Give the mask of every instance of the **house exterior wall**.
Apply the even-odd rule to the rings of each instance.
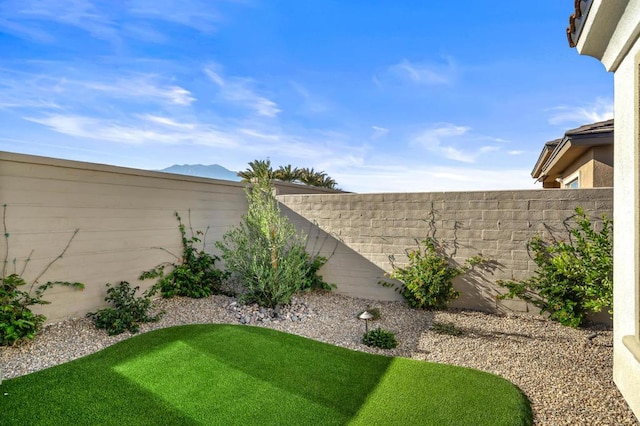
[[[580,188],[593,188],[593,180],[594,176],[593,163],[593,155],[592,148],[582,155],[566,169],[562,173],[564,179],[563,184],[567,183],[577,174],[579,177],[579,182]]]
[[[602,62],[606,70],[614,73],[614,109],[615,113],[614,146],[614,299],[615,312],[614,323],[614,361],[613,374],[614,380],[633,412],[640,420],[640,43],[638,39],[640,32],[640,0],[593,0],[577,45],[578,53],[595,57]]]
[[[298,221],[302,218],[308,223],[313,223],[361,258],[356,268],[351,261],[335,256],[321,269],[326,281],[337,283],[339,292],[357,282],[359,289],[374,289],[376,282],[393,270],[388,256],[394,256],[399,265],[406,264],[405,250],[416,248],[416,241],[432,235],[447,245],[448,252],[460,263],[477,253],[495,262],[496,268],[491,271],[479,271],[457,278],[453,285],[463,294],[452,306],[489,311],[508,310],[538,313],[537,309],[517,300],[498,301],[495,296],[502,291],[495,284],[496,280],[524,279],[530,276],[536,268],[526,249],[527,240],[538,234],[566,237],[565,221],[573,216],[576,207],[581,206],[593,217],[598,218],[605,212],[611,218],[612,200],[612,189],[603,189],[500,191],[478,192],[372,194],[304,195],[279,196],[279,200],[293,213]],[[383,293],[379,288],[376,297],[399,297],[395,292]],[[370,297],[367,293],[350,293],[362,297]],[[366,282],[375,285],[367,287]]]
[[[566,183],[577,173],[580,180],[580,188],[613,187],[613,147],[610,145],[602,146],[592,147],[582,155],[569,167],[562,172]]]
[[[611,146],[601,146],[593,148],[594,172],[593,187],[612,187],[614,183],[614,177],[613,170],[614,158],[613,160],[614,151]]]
[[[614,108],[616,112],[615,135],[614,201],[615,205],[614,252],[614,304],[616,311],[614,322],[614,380],[637,417],[640,418],[640,350],[638,313],[640,309],[640,291],[638,285],[640,274],[638,262],[640,257],[639,198],[640,188],[638,184],[640,175],[638,125],[640,118],[638,114],[638,75],[640,44],[636,41],[631,50],[615,72],[614,83]]]

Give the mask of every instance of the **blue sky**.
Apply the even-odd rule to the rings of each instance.
[[[219,164],[233,170],[244,170],[250,160],[269,158],[275,166],[289,164],[326,171],[343,189],[358,192],[399,192],[539,188],[529,175],[544,143],[580,125],[612,117],[613,78],[596,59],[584,57],[568,47],[565,31],[574,1],[544,0],[524,2],[508,0],[428,1],[236,0],[0,0],[0,150],[145,169],[159,169],[175,164]]]

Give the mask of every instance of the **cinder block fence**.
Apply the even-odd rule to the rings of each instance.
[[[455,260],[460,263],[478,253],[495,264],[495,268],[490,271],[477,270],[472,274],[460,277],[453,283],[463,294],[452,306],[484,310],[506,310],[529,311],[531,307],[519,300],[497,301],[496,296],[500,290],[494,283],[500,279],[523,279],[529,277],[536,268],[526,249],[526,243],[537,233],[546,237],[567,238],[567,225],[572,224],[576,206],[582,207],[597,223],[603,213],[612,216],[612,188],[601,189],[464,192],[311,195],[287,195],[278,197],[298,222],[309,221],[369,262],[370,270],[366,270],[362,261],[354,268],[354,263],[340,258],[331,260],[324,271],[325,277],[341,284],[342,291],[358,297],[398,297],[392,293],[381,294],[375,283],[392,269],[388,256],[394,256],[398,265],[406,264],[406,249],[417,248],[416,243],[431,235],[443,243]]]
[[[140,272],[172,258],[164,249],[180,254],[180,239],[174,212],[179,212],[195,229],[208,230],[205,243],[208,251],[215,253],[214,243],[231,227],[237,225],[247,206],[242,184],[232,182],[25,155],[0,152],[0,204],[7,204],[6,224],[9,234],[9,253],[1,245],[0,257],[19,270],[33,249],[25,277],[32,280],[65,246],[75,229],[80,230],[63,258],[55,264],[40,281],[55,280],[80,281],[87,285],[82,293],[63,287],[50,289],[45,298],[53,303],[36,308],[52,321],[81,315],[104,305],[105,284],[125,280],[146,289],[153,283],[137,281]],[[343,194],[291,184],[279,183],[277,189],[284,213],[290,216],[298,228],[309,235],[308,249],[331,258],[321,271],[324,279],[337,285],[337,292],[356,297],[384,300],[400,299],[398,293],[377,283],[390,269],[389,255],[402,264],[405,250],[416,247],[415,241],[432,235],[444,243],[457,262],[478,253],[494,261],[498,269],[462,277],[454,283],[463,294],[454,306],[488,310],[500,309],[529,310],[524,303],[516,301],[496,302],[496,279],[526,278],[535,269],[524,244],[536,233],[565,235],[565,223],[578,205],[594,216],[612,213],[612,189],[371,194]]]

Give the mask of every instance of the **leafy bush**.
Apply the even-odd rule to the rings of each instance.
[[[395,337],[395,334],[392,332],[384,330],[378,327],[363,334],[362,343],[368,346],[373,347],[377,347],[383,349],[392,349],[398,346],[398,342]]]
[[[435,238],[430,237],[422,241],[422,246],[418,245],[418,249],[406,251],[409,261],[407,266],[399,267],[394,263],[394,257],[390,255],[393,271],[388,278],[399,280],[402,286],[396,288],[411,307],[422,309],[445,309],[450,301],[459,297],[460,293],[453,288],[452,282],[454,278],[468,271],[474,266],[486,262],[479,255],[466,260],[465,265],[461,267],[454,265],[450,257],[446,255],[443,248]],[[393,286],[393,284],[386,282],[380,282],[386,286]]]
[[[203,298],[215,294],[222,293],[222,284],[227,275],[215,266],[215,262],[220,260],[220,258],[205,251],[204,240],[206,233],[191,230],[191,238],[187,237],[185,227],[179,214],[174,212],[179,224],[179,229],[183,249],[182,256],[173,255],[179,261],[175,263],[163,263],[148,271],[142,273],[139,279],[148,279],[159,278],[157,285],[163,297],[168,298],[179,296],[195,298]],[[203,242],[203,248],[198,250],[196,244]],[[165,274],[166,267],[171,267],[171,271]]]
[[[317,289],[326,290],[331,290],[336,287],[334,284],[330,284],[324,281],[322,275],[317,274],[319,270],[328,260],[326,257],[318,255],[312,256],[305,252],[307,260],[307,272],[300,287],[301,290]]]
[[[458,336],[464,333],[451,322],[446,323],[442,322],[433,322],[430,328],[433,331],[438,334],[443,334],[447,335]]]
[[[246,291],[243,297],[246,301],[255,302],[262,306],[273,307],[277,305],[289,303],[292,295],[303,288],[303,285],[310,285],[308,278],[312,267],[305,249],[306,237],[297,233],[292,223],[285,217],[281,215],[269,181],[262,180],[245,189],[249,204],[247,214],[243,216],[240,225],[227,232],[217,246],[221,251],[227,269]]]
[[[526,244],[537,267],[533,276],[526,280],[514,281],[498,281],[498,284],[506,288],[509,292],[498,297],[501,299],[517,297],[531,303],[549,314],[551,319],[572,327],[578,327],[584,323],[589,312],[598,312],[605,308],[613,306],[613,243],[612,238],[613,224],[604,214],[602,218],[602,229],[596,232],[589,219],[581,208],[576,208],[575,226],[569,229],[569,241],[544,241],[539,235],[533,238]]]
[[[24,341],[33,339],[40,330],[46,318],[43,314],[35,314],[28,308],[31,306],[49,304],[50,302],[43,300],[44,292],[55,285],[69,286],[78,289],[84,289],[83,283],[60,281],[51,281],[35,287],[39,280],[49,269],[54,263],[63,257],[79,230],[75,231],[60,254],[50,262],[30,284],[28,290],[24,291],[18,288],[29,285],[22,277],[30,261],[31,255],[26,259],[20,272],[17,271],[16,260],[13,260],[14,273],[8,273],[9,261],[9,235],[6,224],[6,212],[7,206],[6,203],[3,207],[3,214],[2,218],[5,243],[5,253],[0,280],[0,346],[16,345]]]
[[[150,315],[149,311],[151,307],[151,298],[158,290],[154,287],[143,293],[142,297],[134,296],[140,287],[131,288],[130,284],[125,281],[121,281],[118,285],[114,286],[107,284],[107,296],[105,300],[114,306],[105,308],[87,314],[87,316],[93,320],[96,327],[107,330],[109,335],[116,335],[128,330],[132,333],[137,333],[141,323],[156,322],[161,318],[164,312],[160,312],[155,315]]]

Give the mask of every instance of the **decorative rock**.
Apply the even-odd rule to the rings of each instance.
[[[252,324],[287,332],[361,351],[466,366],[497,374],[510,380],[522,389],[532,402],[536,425],[639,425],[612,381],[612,330],[594,326],[585,331],[568,328],[536,316],[516,315],[496,315],[456,310],[440,312],[416,311],[399,302],[381,302],[350,298],[332,293],[311,293],[294,297],[290,305],[269,309],[238,304],[237,300],[224,296],[214,296],[204,299],[171,298],[155,300],[157,307],[168,312],[159,322],[141,325],[141,332],[182,324],[199,323],[229,323]],[[130,337],[130,333],[110,337],[102,330],[97,330],[87,318],[81,318],[47,325],[34,341],[18,347],[0,347],[0,361],[5,379],[36,371],[89,354]],[[391,351],[367,347],[360,342],[364,327],[363,321],[357,319],[355,315],[373,304],[382,310],[382,320],[370,322],[369,327],[380,327],[395,333],[400,345]],[[450,322],[465,332],[462,336],[439,335],[428,329],[433,321]],[[585,339],[588,333],[597,333],[597,337]]]

